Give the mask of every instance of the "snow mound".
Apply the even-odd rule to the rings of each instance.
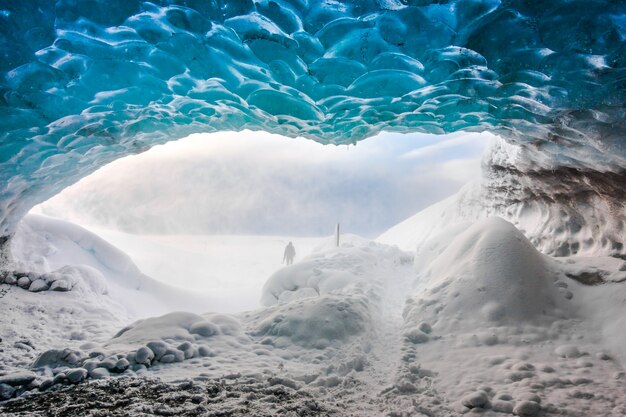
[[[425,320],[436,329],[451,329],[459,326],[476,325],[483,323],[495,325],[529,322],[542,322],[553,316],[559,307],[559,295],[554,286],[552,274],[544,258],[513,225],[499,218],[489,218],[473,225],[455,239],[431,264],[419,280],[425,283],[426,289],[408,304],[405,313],[408,321],[418,323]]]
[[[412,263],[413,259],[405,253],[396,248],[374,242],[355,236],[348,236],[347,240],[336,249],[331,243],[324,243],[314,250],[313,254],[296,264],[280,270],[273,274],[267,281],[263,288],[261,303],[267,307],[278,303],[333,293],[349,293],[357,289],[369,289],[373,286],[379,285],[376,273],[383,265]],[[374,291],[371,296],[376,296]]]
[[[390,277],[387,271],[412,263],[412,257],[396,248],[370,241],[354,235],[342,236],[341,247],[335,247],[335,241],[330,239],[318,247],[313,254],[296,264],[279,270],[269,278],[264,287],[261,302],[269,308],[260,312],[255,325],[257,334],[277,337],[280,343],[287,341],[307,347],[322,348],[337,343],[342,343],[373,328],[372,320],[382,308],[381,298]]]
[[[193,313],[181,312],[174,312],[162,316],[149,318],[135,322],[118,332],[105,346],[117,346],[122,345],[135,346],[147,343],[154,340],[173,342],[189,341],[193,342],[214,336],[227,335],[239,335],[243,333],[241,326],[236,319],[224,315],[210,314],[204,317]]]
[[[161,314],[174,310],[183,309],[199,312],[207,310],[206,298],[165,285],[142,273],[128,255],[95,234],[75,224],[40,215],[30,214],[22,220],[12,243],[12,251],[15,258],[15,269],[28,272],[20,274],[34,282],[38,276],[46,283],[46,288],[52,289],[63,283],[62,290],[69,289],[77,291],[84,296],[86,292],[109,297],[121,305],[135,318]]]
[[[333,344],[344,342],[370,328],[372,319],[370,311],[370,305],[366,296],[353,294],[349,297],[329,294],[323,296],[296,301],[283,305],[265,310],[262,314],[263,318],[258,325],[256,334],[277,337],[277,341],[273,342],[274,345],[288,345],[292,343],[302,346],[323,349]]]

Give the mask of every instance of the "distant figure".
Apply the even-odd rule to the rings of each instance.
[[[292,265],[296,254],[295,248],[292,243],[293,242],[289,242],[287,246],[285,247],[284,254],[283,262],[287,264],[288,265]]]

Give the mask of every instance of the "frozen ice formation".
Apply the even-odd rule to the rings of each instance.
[[[290,0],[260,1],[130,0],[56,1],[32,0],[0,3],[1,92],[0,109],[0,233],[6,236],[14,232],[16,223],[29,208],[111,160],[194,132],[250,129],[305,136],[324,143],[352,143],[383,130],[410,132],[492,131],[529,149],[541,166],[620,171],[625,164],[626,3],[606,0],[585,1],[413,0],[320,1]]]

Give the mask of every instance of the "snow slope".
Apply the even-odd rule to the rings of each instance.
[[[284,248],[289,241],[293,241],[297,252],[296,260],[305,258],[324,238],[306,237],[224,235],[137,235],[100,228],[88,228],[92,231],[125,252],[140,269],[143,273],[165,284],[187,290],[202,293],[206,300],[204,311],[217,311],[231,313],[254,309],[260,307],[260,295],[263,284],[270,275],[283,266],[282,259]]]
[[[488,415],[515,415],[620,416],[626,414],[625,361],[624,312],[626,296],[626,261],[600,257],[552,257],[539,253],[517,228],[500,218],[489,218],[463,227],[463,231],[440,234],[422,246],[430,249],[429,256],[420,258],[389,245],[347,235],[338,248],[328,239],[302,261],[278,271],[268,279],[261,295],[265,308],[238,314],[175,312],[139,320],[122,327],[120,320],[102,313],[100,329],[119,330],[94,332],[88,324],[93,312],[78,308],[83,298],[64,298],[64,303],[86,323],[80,343],[52,334],[68,328],[65,322],[51,320],[37,324],[49,338],[41,345],[57,348],[36,360],[37,383],[128,376],[155,376],[167,381],[184,379],[202,383],[223,378],[244,390],[248,381],[311,398],[333,407],[335,415],[410,415],[455,416],[475,409]],[[51,242],[61,242],[58,224],[35,217],[28,230],[41,238],[56,236]],[[5,331],[29,334],[33,341],[39,340],[32,330],[22,330],[24,323],[34,323],[25,310],[15,309]],[[11,288],[12,309],[26,300],[50,296]],[[109,295],[98,293],[92,303],[113,303],[114,290]],[[90,239],[80,246],[98,250],[102,243]],[[38,262],[51,264],[57,254],[52,250]],[[225,403],[211,403],[211,411],[226,412]],[[25,364],[42,350],[38,349],[11,367]],[[49,299],[42,316],[60,299]],[[271,415],[272,405],[259,406]],[[18,355],[16,348],[1,355]],[[79,290],[63,294],[80,296]],[[117,308],[124,312],[123,303],[116,303]],[[111,286],[121,285],[112,277]]]

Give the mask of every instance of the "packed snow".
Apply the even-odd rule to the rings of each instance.
[[[264,307],[235,314],[191,308],[200,297],[160,285],[138,271],[129,258],[90,232],[76,226],[39,216],[27,216],[14,243],[18,266],[35,274],[68,275],[71,268],[73,287],[68,291],[33,291],[4,283],[1,288],[9,291],[1,300],[7,319],[2,322],[3,345],[0,390],[4,398],[39,391],[62,396],[65,388],[87,381],[104,381],[92,389],[106,389],[114,384],[131,384],[124,377],[158,378],[165,383],[186,380],[205,385],[224,378],[232,390],[244,389],[253,380],[258,391],[278,386],[295,399],[313,398],[334,415],[422,415],[449,416],[480,409],[491,415],[623,415],[626,411],[624,322],[626,262],[618,258],[580,257],[555,258],[539,253],[519,230],[501,218],[488,218],[433,238],[428,257],[353,235],[344,235],[338,248],[332,237],[319,243],[311,254],[269,276],[258,296]],[[224,401],[210,404],[213,410],[245,406]],[[20,399],[5,403],[4,410],[29,406]],[[152,312],[139,318],[137,308]],[[265,405],[252,401],[261,411]]]

